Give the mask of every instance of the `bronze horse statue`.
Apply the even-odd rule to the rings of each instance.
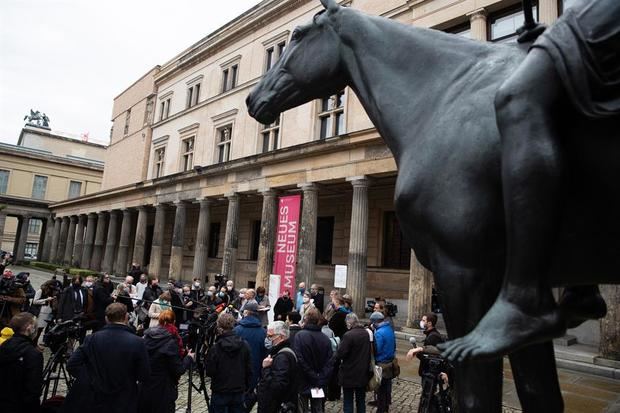
[[[348,86],[356,93],[371,120],[395,157],[398,169],[395,191],[395,208],[405,236],[422,264],[434,273],[436,285],[443,298],[445,322],[450,339],[461,338],[474,329],[498,296],[507,262],[506,229],[502,191],[500,134],[496,121],[494,100],[500,86],[525,58],[527,49],[517,46],[479,42],[434,30],[414,27],[340,6],[333,0],[320,0],[325,9],[315,16],[312,23],[295,29],[285,53],[247,98],[249,114],[265,125],[274,122],[282,111],[334,94]],[[568,103],[557,110],[562,114],[562,157],[569,166],[562,206],[559,232],[547,275],[551,286],[593,286],[604,283],[617,283],[620,264],[620,220],[609,219],[620,211],[620,194],[616,177],[620,176],[619,119],[596,122],[580,116]],[[509,355],[516,386],[523,410],[535,412],[563,412],[552,342],[548,339],[518,348]],[[455,386],[460,412],[501,412],[502,359],[486,360],[463,360],[456,368]]]

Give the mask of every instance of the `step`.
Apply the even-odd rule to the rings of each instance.
[[[620,379],[620,369],[599,365],[592,363],[583,362],[571,360],[564,359],[556,357],[556,363],[557,367],[590,374],[614,379]]]

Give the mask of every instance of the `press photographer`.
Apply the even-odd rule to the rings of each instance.
[[[5,270],[0,280],[0,328],[7,326],[12,317],[21,312],[21,308],[27,300],[25,292],[25,284],[16,278],[10,270]]]

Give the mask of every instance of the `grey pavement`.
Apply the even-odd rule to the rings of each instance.
[[[558,368],[560,384],[565,403],[565,413],[620,413],[620,380],[602,377],[563,368]],[[406,361],[404,357],[410,347],[406,341],[397,340],[397,355],[399,359],[401,368],[401,377],[394,381],[391,412],[406,412],[417,411],[417,406],[421,390],[419,376],[417,375],[418,365],[417,359],[411,362]],[[509,362],[504,362],[503,413],[521,412]],[[28,271],[31,275],[30,279],[35,289],[52,276],[50,272],[24,267],[12,267],[12,272]],[[179,398],[177,402],[177,412],[185,412],[188,394],[187,387],[187,374],[181,380],[179,390]],[[193,392],[193,412],[207,412],[204,396]],[[342,402],[327,402],[326,413],[342,413]],[[372,412],[377,409],[368,406],[368,411]],[[371,400],[367,393],[367,402]],[[45,354],[49,356],[47,349]],[[63,391],[61,386],[61,395]]]

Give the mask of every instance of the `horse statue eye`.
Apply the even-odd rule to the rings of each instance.
[[[302,37],[302,32],[299,30],[294,30],[292,35],[292,39],[293,41],[297,41],[301,39]]]

